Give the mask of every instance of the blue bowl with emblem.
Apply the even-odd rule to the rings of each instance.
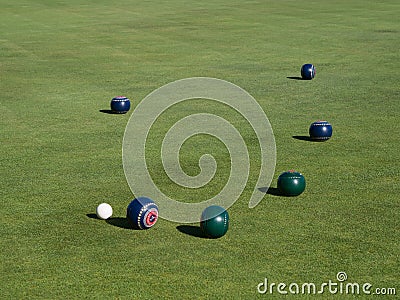
[[[127,218],[129,222],[133,228],[141,230],[145,230],[150,228],[156,224],[159,215],[158,211],[158,207],[152,199],[145,197],[138,197],[130,202],[127,208]]]

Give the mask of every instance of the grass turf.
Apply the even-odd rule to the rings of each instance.
[[[375,287],[396,287],[399,294],[399,134],[399,20],[400,5],[395,1],[181,1],[175,0],[160,4],[155,1],[24,1],[12,2],[0,0],[0,12],[1,170],[1,294],[3,298],[187,298],[246,299],[267,296],[257,294],[257,285],[266,277],[273,282],[323,282],[336,277],[337,272],[346,271],[350,282],[370,282]],[[273,186],[279,173],[293,167],[303,173],[308,181],[305,193],[294,199],[266,194],[261,204],[250,210],[247,205],[258,170],[252,165],[249,183],[241,197],[230,210],[231,226],[226,236],[217,240],[204,239],[186,233],[197,229],[161,220],[150,231],[132,231],[124,228],[125,209],[132,197],[124,176],[121,155],[122,138],[129,115],[110,115],[99,111],[108,108],[112,97],[122,94],[132,99],[134,106],[150,92],[171,81],[192,76],[216,77],[230,81],[245,89],[256,98],[268,116],[274,130],[277,148],[277,163]],[[221,159],[222,170],[210,187],[199,190],[196,197],[205,197],[223,184],[227,171],[226,149],[217,142],[214,147],[200,137],[182,147],[183,168],[191,175],[197,167],[198,148],[203,145]],[[333,139],[325,143],[312,143],[291,138],[296,135],[307,135],[309,123],[322,118],[333,123]],[[171,187],[160,168],[155,149],[152,164],[159,183],[167,191],[184,197],[186,191]],[[100,202],[108,202],[113,206],[115,219],[106,223],[91,217]],[[287,78],[299,76],[301,64],[310,62],[317,67],[315,80],[303,81]],[[187,107],[177,106],[171,115],[178,116],[197,109],[189,103]],[[241,132],[250,141],[253,133],[245,126]],[[257,148],[250,147],[255,162]],[[220,112],[220,108],[210,106],[211,112]],[[235,118],[234,112],[228,111],[225,116]],[[160,120],[159,129],[169,122]],[[267,297],[281,297],[276,293]]]

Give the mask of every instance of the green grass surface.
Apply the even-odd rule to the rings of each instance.
[[[350,282],[369,282],[375,287],[394,287],[399,295],[400,264],[399,135],[400,4],[396,1],[178,1],[100,1],[0,0],[0,120],[1,216],[0,220],[1,254],[0,294],[3,299],[63,298],[180,299],[225,299],[280,298],[279,293],[259,295],[256,286],[267,277],[270,282],[320,283],[335,279],[338,271],[346,271]],[[133,100],[133,106],[155,89],[171,81],[192,76],[216,77],[235,83],[255,97],[266,113],[274,129],[277,151],[277,165],[272,187],[281,172],[293,168],[303,173],[307,181],[307,191],[294,199],[267,194],[256,208],[248,210],[247,205],[259,170],[252,164],[249,183],[239,200],[229,210],[231,222],[227,235],[217,240],[202,239],[179,231],[176,223],[161,220],[149,231],[134,231],[89,217],[100,202],[108,202],[114,207],[114,217],[124,217],[126,208],[133,196],[124,177],[121,154],[122,139],[129,115],[104,114],[112,97],[122,94]],[[216,192],[226,179],[229,163],[224,146],[199,136],[182,148],[182,166],[190,175],[195,175],[201,148],[216,155],[221,168],[211,186],[195,192],[200,199]],[[291,138],[295,135],[307,135],[309,123],[326,118],[334,127],[333,139],[325,143],[312,143]],[[162,188],[183,198],[188,191],[172,187],[160,169],[159,149],[155,149],[151,165]],[[286,78],[299,75],[301,64],[311,62],[318,68],[316,78],[310,82]],[[203,110],[190,103],[175,107],[169,113],[175,117]],[[208,110],[241,122],[232,111],[210,105]],[[162,117],[154,136],[159,136],[172,119]],[[253,141],[254,133],[246,125],[240,130],[246,140]],[[318,295],[292,295],[293,299],[318,298]],[[345,297],[326,293],[322,296],[334,299]],[[251,154],[257,154],[257,148],[250,143]]]

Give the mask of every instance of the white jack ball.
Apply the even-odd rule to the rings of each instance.
[[[113,212],[112,206],[106,203],[102,203],[97,207],[96,212],[96,214],[98,218],[105,220],[111,217]]]

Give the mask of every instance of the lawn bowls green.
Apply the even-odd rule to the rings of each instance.
[[[306,182],[304,176],[300,173],[294,170],[291,170],[284,172],[278,177],[278,181],[277,185],[279,190],[282,195],[287,196],[297,196],[301,194],[305,189],[306,185]]]
[[[305,80],[311,80],[315,77],[316,71],[314,65],[310,64],[304,64],[301,68],[301,77]]]
[[[112,112],[115,113],[123,114],[129,111],[130,107],[130,101],[127,97],[121,96],[117,96],[112,99],[110,104]]]
[[[229,226],[229,215],[227,211],[223,207],[214,205],[208,207],[203,211],[201,215],[200,226],[203,234],[209,238],[219,238],[225,235],[228,230]]]
[[[144,230],[153,227],[158,219],[159,214],[158,212],[158,208],[154,201],[149,198],[145,197],[138,197],[130,202],[127,208],[127,217],[128,221],[134,229]]]
[[[310,139],[314,141],[325,141],[331,138],[333,129],[332,130],[332,126],[330,123],[326,121],[316,121],[311,124],[309,130]]]

